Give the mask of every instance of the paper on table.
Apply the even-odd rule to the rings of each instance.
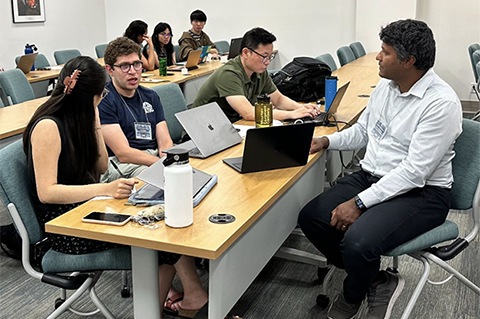
[[[245,138],[246,134],[249,129],[255,128],[255,126],[244,125],[234,124],[233,125],[237,130],[239,134],[242,138]]]

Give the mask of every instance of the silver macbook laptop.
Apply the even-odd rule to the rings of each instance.
[[[242,138],[221,109],[216,102],[215,102],[174,114],[192,140],[178,145],[164,151],[166,154],[170,150],[176,148],[180,148],[188,150],[191,157],[206,158],[212,155],[237,144],[241,142]]]
[[[305,165],[307,161],[315,127],[314,123],[303,123],[301,124],[287,125],[253,129],[248,130],[246,136],[243,157],[223,159],[223,162],[241,173],[246,173],[277,169]]]
[[[38,51],[34,53],[23,55],[21,56],[17,65],[17,68],[21,69],[24,74],[26,74],[30,72],[37,56],[38,55]]]
[[[191,51],[189,54],[186,62],[180,62],[178,63],[174,66],[170,66],[166,69],[169,71],[181,71],[182,68],[185,67],[189,70],[197,69],[198,68],[198,64],[200,60],[200,56],[202,52],[202,48],[197,50]]]

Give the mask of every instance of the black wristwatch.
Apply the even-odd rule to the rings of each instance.
[[[367,208],[359,197],[358,195],[354,197],[354,200],[356,205],[361,212],[364,212],[368,209]]]

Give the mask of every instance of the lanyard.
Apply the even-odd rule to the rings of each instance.
[[[122,101],[123,101],[124,105],[126,108],[130,113],[134,119],[135,122],[139,122],[138,121],[130,108],[130,107],[126,102],[120,93],[119,94],[117,90],[117,92],[118,94]],[[146,118],[146,122],[149,122],[148,116],[144,106],[145,102],[143,100],[139,91],[135,91],[139,93],[138,94],[142,103],[142,108],[144,111]]]

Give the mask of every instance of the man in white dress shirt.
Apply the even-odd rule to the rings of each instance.
[[[377,57],[381,79],[370,98],[366,109],[355,124],[344,131],[327,136],[316,138],[312,141],[311,152],[317,152],[322,149],[354,150],[366,147],[365,157],[360,163],[362,169],[340,180],[337,184],[314,199],[302,209],[299,218],[300,225],[306,236],[335,266],[346,270],[347,276],[343,283],[343,290],[328,309],[328,319],[354,318],[365,296],[368,302],[368,318],[389,318],[394,303],[403,288],[404,280],[397,274],[380,270],[380,256],[398,246],[443,223],[449,210],[450,202],[450,190],[453,180],[451,161],[454,156],[453,146],[456,138],[461,134],[462,112],[460,102],[452,88],[433,72],[435,56],[435,43],[432,31],[424,22],[413,20],[400,20],[389,24],[380,31],[382,45]]]

